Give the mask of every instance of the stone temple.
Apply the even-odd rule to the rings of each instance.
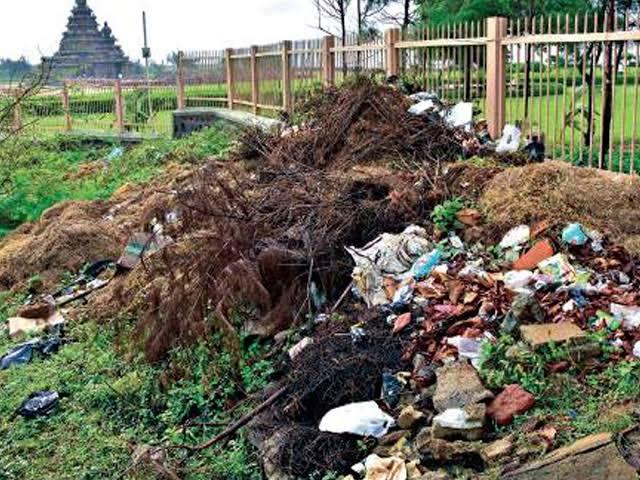
[[[126,74],[133,69],[133,65],[118,44],[116,39],[107,23],[100,29],[93,11],[87,4],[87,0],[77,0],[68,21],[67,29],[64,33],[58,51],[51,59],[54,76],[62,75],[68,77],[89,77],[114,78]]]

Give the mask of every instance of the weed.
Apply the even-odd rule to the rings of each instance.
[[[440,231],[447,232],[454,230],[462,226],[457,217],[457,213],[465,206],[461,198],[454,198],[436,206],[431,214],[431,218],[434,224]]]
[[[180,140],[159,140],[149,141],[128,149],[120,156],[107,160],[108,155],[114,146],[99,146],[72,142],[63,137],[37,141],[27,138],[19,137],[5,143],[0,151],[0,237],[23,223],[37,220],[44,210],[59,202],[67,200],[90,200],[107,199],[124,183],[142,183],[148,181],[161,172],[168,161],[197,163],[210,156],[224,154],[231,146],[231,131],[220,126],[216,126]]]

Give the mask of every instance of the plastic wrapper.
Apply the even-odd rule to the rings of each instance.
[[[375,401],[367,401],[348,404],[331,410],[324,415],[320,422],[319,429],[321,431],[340,434],[348,433],[365,437],[372,437],[379,438],[385,435],[394,424],[394,419],[379,408]]]

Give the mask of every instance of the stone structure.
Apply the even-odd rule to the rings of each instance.
[[[98,25],[95,14],[87,4],[87,0],[77,0],[68,21],[67,29],[64,33],[58,51],[52,58],[54,74],[77,77],[93,77],[114,78],[131,70],[133,65],[118,44],[111,29],[106,22],[101,30]]]

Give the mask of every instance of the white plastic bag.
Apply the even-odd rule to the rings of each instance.
[[[504,128],[502,137],[498,141],[496,148],[496,153],[514,153],[518,151],[520,144],[521,134],[521,130],[516,126],[511,124],[507,124]]]
[[[530,230],[529,226],[525,225],[520,225],[513,228],[507,232],[501,241],[499,245],[502,249],[504,249],[516,247],[528,241],[530,237]]]
[[[339,434],[344,433],[349,433],[362,436],[372,436],[378,438],[384,436],[395,423],[393,418],[381,410],[374,401],[368,401],[348,404],[331,410],[324,415],[318,428],[322,431]]]

